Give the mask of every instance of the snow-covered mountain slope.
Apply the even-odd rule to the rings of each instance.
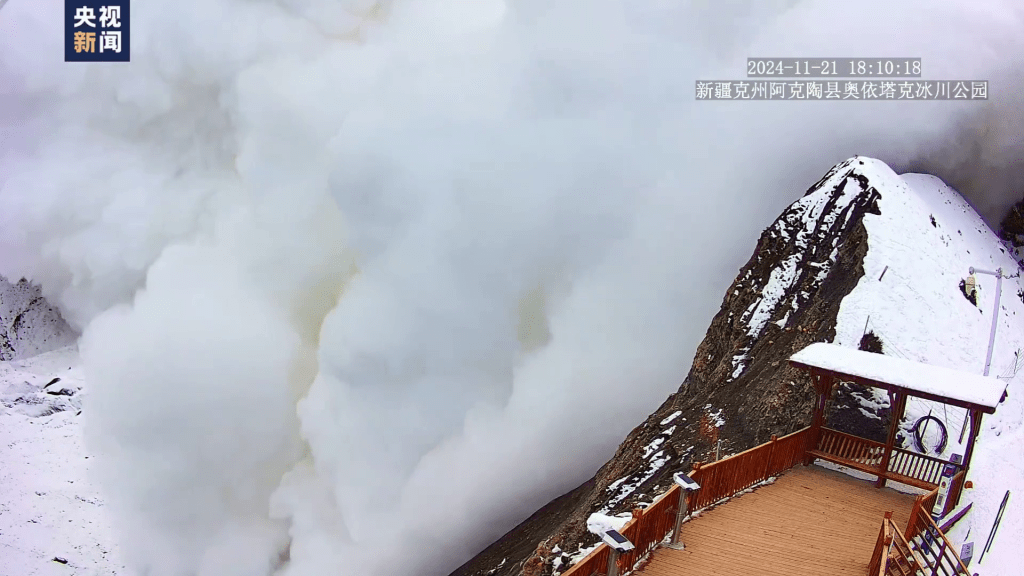
[[[83,393],[83,377],[76,348],[71,346],[21,360],[0,362],[0,576],[112,576],[125,574],[103,498],[89,477],[91,460],[82,438],[80,400]]]
[[[977,307],[966,298],[960,286],[971,266],[1016,274],[1017,265],[996,236],[958,193],[930,175],[896,175],[886,164],[861,156],[839,163],[792,204],[764,231],[752,256],[727,291],[680,389],[631,433],[592,480],[549,504],[457,571],[453,576],[516,575],[522,563],[545,564],[544,574],[562,571],[597,541],[584,527],[590,512],[622,513],[666,490],[671,473],[716,456],[702,420],[717,431],[712,436],[723,441],[723,456],[765,441],[769,435],[787,433],[808,424],[813,394],[807,374],[790,366],[786,359],[812,342],[832,342],[856,348],[880,342],[883,354],[982,373],[991,319],[994,277],[977,275],[981,289]],[[1024,365],[1024,353],[1017,354],[1024,338],[1024,290],[1019,277],[1004,280],[992,374],[1008,377],[1009,396],[994,416],[987,416],[970,477],[975,487],[965,493],[964,503],[975,501],[973,510],[951,533],[958,546],[968,537],[981,549],[1005,490],[1023,488],[1021,442],[1023,415],[1017,365]],[[828,416],[831,427],[861,435],[883,439],[890,414],[886,396],[841,385]],[[965,452],[959,440],[964,411],[911,399],[899,440],[910,448],[914,423],[929,412],[944,422],[949,438],[944,455]],[[994,546],[983,562],[985,576],[1020,573],[1008,562],[1014,543],[1024,532],[1011,502]],[[934,423],[926,430],[925,444],[934,448],[939,429]],[[527,560],[520,551],[526,547],[535,555]]]
[[[16,283],[12,283],[0,276],[0,360],[7,360],[25,358],[72,344],[77,336],[55,307],[51,306],[42,296],[39,287],[23,279]]]
[[[993,545],[982,564],[985,576],[1020,574],[1016,545],[1024,536],[1024,505],[1012,499],[1024,497],[1024,368],[1024,284],[1018,274],[1018,264],[998,238],[961,196],[936,177],[916,174],[897,176],[887,165],[874,159],[861,158],[863,172],[880,192],[880,214],[864,216],[869,248],[863,262],[865,275],[843,302],[837,319],[835,343],[856,348],[866,327],[881,339],[885,354],[981,374],[984,368],[995,297],[996,278],[976,273],[978,288],[977,307],[966,298],[959,284],[968,276],[970,268],[993,270],[1002,266],[1005,275],[1015,277],[1003,280],[998,322],[990,374],[1008,381],[1008,396],[993,415],[986,416],[969,476],[976,488],[965,493],[963,503],[974,501],[973,509],[951,534],[958,547],[969,531],[979,556],[1006,490],[1013,492]],[[903,425],[908,446],[917,419],[930,413],[945,422],[950,437],[943,455],[965,452],[959,440],[965,411],[911,398]],[[933,447],[938,439],[935,425],[924,441]]]

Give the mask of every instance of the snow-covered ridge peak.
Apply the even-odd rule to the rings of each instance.
[[[49,304],[41,294],[39,287],[23,279],[16,283],[9,282],[0,276],[0,361],[26,358],[73,344],[77,338],[75,332],[65,321],[58,310]]]
[[[750,338],[755,339],[761,335],[769,321],[774,321],[781,327],[785,327],[790,314],[800,308],[817,289],[835,264],[841,242],[848,234],[850,226],[864,213],[878,213],[879,181],[885,184],[892,183],[882,169],[888,170],[887,166],[871,158],[855,157],[836,165],[800,199],[792,204],[766,231],[758,245],[753,264],[734,288],[734,292],[750,291],[758,295],[739,319],[740,326]],[[742,372],[743,360],[738,358],[734,363],[733,379]],[[899,178],[889,169],[892,178]]]

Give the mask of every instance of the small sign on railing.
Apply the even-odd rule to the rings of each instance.
[[[973,542],[968,542],[963,545],[961,552],[960,557],[963,562],[965,566],[969,566],[972,559],[973,559],[974,547]]]

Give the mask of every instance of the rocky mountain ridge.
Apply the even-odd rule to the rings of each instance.
[[[813,394],[809,378],[789,366],[785,359],[812,342],[833,341],[840,304],[861,279],[868,238],[863,219],[866,214],[878,214],[880,193],[863,170],[864,160],[856,156],[837,165],[787,209],[762,233],[754,252],[727,291],[722,306],[697,349],[691,369],[678,390],[628,435],[613,457],[588,482],[547,505],[456,571],[451,576],[498,576],[558,574],[595,545],[598,538],[586,531],[586,518],[592,513],[619,514],[648,502],[669,488],[672,472],[691,470],[693,462],[714,460],[719,440],[721,455],[735,453],[806,425],[810,418]],[[884,407],[869,412],[857,396],[865,392],[844,387],[834,401],[831,420],[836,427],[874,438],[881,434],[889,418]],[[866,349],[880,345],[866,332],[863,344]]]
[[[64,319],[58,308],[50,304],[42,295],[39,287],[25,279],[13,283],[0,276],[0,361],[15,360],[32,356],[72,344],[76,341],[77,335]]]

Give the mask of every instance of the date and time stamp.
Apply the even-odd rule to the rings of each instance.
[[[701,100],[988,100],[988,80],[922,80],[923,63],[921,58],[748,58],[746,65],[747,80],[696,80],[696,99]]]
[[[756,78],[802,77],[843,78],[869,77],[874,78],[920,78],[922,73],[922,58],[845,58],[835,59],[825,58],[809,59],[787,58],[749,58],[747,62],[747,77]]]

